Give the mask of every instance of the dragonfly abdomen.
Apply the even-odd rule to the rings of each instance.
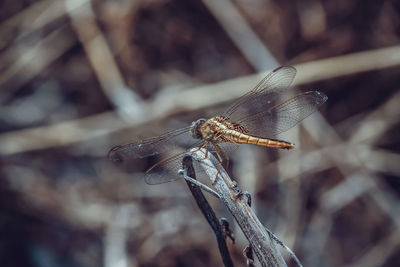
[[[288,142],[284,141],[266,138],[255,137],[250,135],[245,134],[234,130],[229,130],[231,131],[228,131],[227,135],[229,135],[231,140],[237,143],[252,144],[261,146],[274,147],[274,148],[289,149],[294,148],[294,145]]]

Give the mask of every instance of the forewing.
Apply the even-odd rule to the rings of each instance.
[[[327,100],[327,96],[321,92],[315,91],[304,92],[280,103],[272,106],[268,103],[265,109],[262,109],[257,113],[250,114],[235,121],[247,128],[250,132],[251,135],[263,137],[271,137],[286,131],[294,126],[317,110],[319,106]],[[260,97],[265,99],[269,95],[260,95]]]
[[[271,72],[263,79],[250,91],[241,97],[237,100],[228,108],[224,114],[224,116],[229,117],[231,121],[235,121],[244,114],[252,114],[261,111],[261,109],[265,110],[269,108],[278,99],[282,92],[286,90],[290,86],[293,81],[295,77],[297,72],[295,68],[291,66],[284,66],[277,68]],[[266,96],[260,99],[259,95]]]
[[[194,144],[196,143],[196,139],[192,138],[189,134],[190,127],[186,127],[180,129],[168,132],[162,135],[138,141],[133,143],[122,145],[117,146],[111,149],[108,154],[108,158],[114,162],[119,163],[124,162],[128,160],[147,157],[152,156],[166,152],[178,147],[190,148]]]

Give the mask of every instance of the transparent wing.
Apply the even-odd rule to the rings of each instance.
[[[111,149],[108,155],[109,159],[116,163],[126,165],[132,164],[137,164],[136,159],[159,155],[160,154],[164,156],[164,159],[162,159],[145,172],[145,179],[146,183],[151,184],[157,184],[169,182],[183,177],[177,174],[182,167],[182,159],[187,149],[198,146],[202,143],[197,139],[192,138],[189,134],[190,127],[183,128],[168,132],[162,135],[124,145],[117,146]],[[176,154],[172,156],[164,155],[173,152],[174,150]]]
[[[267,109],[272,106],[275,101],[279,99],[280,95],[291,85],[295,77],[297,72],[295,68],[291,66],[284,66],[277,68],[271,72],[263,79],[250,91],[241,97],[237,100],[225,111],[224,116],[231,118],[232,122],[236,120],[244,114],[253,112],[254,109],[257,108]],[[261,100],[259,96],[264,96]]]
[[[254,109],[259,111],[245,114],[241,118],[233,122],[237,122],[248,129],[252,135],[267,137],[271,137],[288,130],[310,115],[317,110],[319,106],[327,100],[327,96],[321,92],[315,91],[304,92],[280,103],[272,106],[268,103],[264,108]],[[266,103],[269,94],[259,95],[259,103]]]
[[[189,135],[190,125],[189,127],[187,127],[168,132],[162,135],[153,137],[148,139],[141,140],[133,143],[122,145],[117,146],[111,149],[108,154],[108,158],[114,162],[119,163],[126,161],[131,159],[142,158],[159,154],[172,150],[177,147],[184,147],[189,148],[198,141]]]
[[[178,175],[178,171],[182,168],[182,161],[183,157],[186,152],[181,152],[181,153],[174,155],[160,161],[150,168],[150,169],[146,171],[145,175],[145,179],[146,183],[151,185],[164,183],[176,180],[181,178],[184,176]]]
[[[177,153],[170,156],[166,157],[158,162],[146,171],[145,175],[145,179],[146,183],[153,185],[154,184],[159,184],[168,182],[176,180],[184,177],[177,172],[183,168],[182,164],[182,160],[185,154],[188,153],[190,154],[189,148],[188,150]],[[201,168],[198,168],[197,161],[193,161],[195,169],[196,175],[199,175],[205,171]],[[202,143],[199,141],[192,147],[198,147]],[[210,153],[214,153],[210,148]]]

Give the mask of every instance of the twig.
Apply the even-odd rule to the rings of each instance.
[[[254,261],[253,252],[251,246],[247,246],[243,251],[243,254],[246,258],[246,265],[249,267],[254,267],[255,265],[254,266]]]
[[[240,192],[222,167],[219,174],[217,168],[213,162],[218,162],[211,154],[209,158],[204,159],[206,153],[202,150],[192,150],[191,155],[194,159],[198,160],[200,165],[205,171],[209,178],[214,182],[214,186],[221,199],[234,217],[250,244],[252,249],[262,266],[287,266],[283,258],[275,245],[275,243],[271,237],[247,203],[247,199],[243,200],[239,195]]]
[[[224,234],[226,238],[230,238],[233,244],[235,243],[235,239],[234,234],[231,229],[228,220],[226,218],[222,217],[220,220],[222,228],[224,232]]]
[[[130,229],[129,226],[131,222],[130,220],[130,216],[132,212],[132,205],[122,205],[118,207],[112,212],[114,213],[107,225],[105,234],[104,243],[104,266],[109,267],[118,265],[119,266],[123,266],[122,262],[129,263],[129,258],[127,254],[127,245],[129,233],[128,233]],[[126,264],[127,266],[130,264]]]
[[[205,5],[219,22],[221,26],[246,58],[257,71],[263,71],[274,68],[278,65],[277,61],[263,43],[257,35],[251,28],[246,20],[235,6],[230,0],[221,0],[217,1],[209,0],[202,0]]]
[[[205,185],[197,180],[188,175],[186,166],[185,165],[185,161],[183,161],[183,168],[182,173],[178,173],[182,175],[184,175],[183,176],[187,183],[188,182],[199,187],[201,189],[209,193],[217,198],[221,198],[220,197],[217,192],[216,192],[209,187]],[[185,159],[186,158],[182,159],[185,160]],[[195,174],[194,172],[193,174]],[[193,177],[195,177],[194,175]]]
[[[223,230],[222,226],[208,202],[202,193],[200,188],[197,184],[193,184],[192,182],[185,178],[189,188],[196,201],[196,202],[204,216],[210,225],[214,232],[217,239],[218,245],[223,262],[225,266],[234,266],[228,250],[226,243],[226,237]],[[192,162],[192,158],[190,155],[186,155],[182,161],[183,168],[186,176],[186,174],[194,180],[195,180],[196,176],[194,170]]]
[[[2,60],[7,61],[3,58],[8,58],[12,60],[12,62],[5,70],[0,73],[0,88],[7,93],[6,96],[13,91],[25,85],[32,79],[38,75],[51,64],[59,58],[76,43],[76,39],[71,35],[69,30],[65,27],[60,27],[32,46],[24,46],[14,47],[8,50],[5,55],[2,55]],[[5,96],[1,96],[3,102],[5,97]]]
[[[277,243],[288,252],[288,253],[296,263],[299,267],[303,267],[303,266],[300,261],[292,250],[288,247],[272,232],[271,232],[266,226],[265,229],[273,240],[277,241],[275,242]]]
[[[400,62],[400,46],[394,46],[359,52],[345,55],[308,62],[297,65],[293,65],[297,68],[299,74],[296,79],[296,84],[300,83],[311,82],[328,79],[341,76],[354,74],[362,72],[377,70],[395,66],[398,66]]]
[[[10,45],[10,42],[13,42],[13,46],[19,43],[24,41],[23,37],[31,34],[38,30],[43,28],[57,20],[61,18],[65,15],[64,2],[65,1],[43,0],[44,1],[34,2],[19,12],[0,23],[0,40],[3,40],[0,44],[0,49],[3,49]],[[15,41],[13,38],[10,38],[10,32],[18,32],[18,37]]]
[[[72,25],[76,32],[84,48],[90,62],[105,94],[114,105],[122,118],[129,121],[134,114],[142,117],[145,111],[143,110],[140,97],[128,88],[124,80],[105,37],[96,22],[95,14],[90,0],[85,0],[65,1],[66,10],[71,19]]]

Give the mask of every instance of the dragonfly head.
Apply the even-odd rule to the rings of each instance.
[[[190,128],[189,133],[193,138],[198,139],[202,139],[203,137],[200,129],[202,125],[206,122],[206,119],[201,118],[193,122],[192,123]]]

